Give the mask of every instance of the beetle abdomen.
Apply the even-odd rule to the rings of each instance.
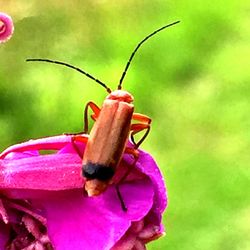
[[[99,115],[90,133],[84,153],[82,164],[83,167],[82,174],[86,180],[85,185],[85,189],[90,197],[103,193],[112,182],[112,177],[114,176],[115,170],[119,163],[123,154],[129,134],[131,121],[134,109],[133,105],[122,101],[106,99],[104,102]]]
[[[90,180],[96,179],[101,181],[105,181],[109,180],[113,177],[115,172],[113,168],[111,167],[100,164],[99,164],[88,162],[88,163],[83,165],[82,171],[82,175],[87,179]]]
[[[126,142],[128,138],[130,127],[131,120],[133,112],[133,105],[125,102],[121,102],[114,100],[105,100],[100,113],[91,131],[86,148],[84,153],[83,160],[83,165],[87,165],[89,162],[111,168],[115,169],[118,165],[125,148]]]

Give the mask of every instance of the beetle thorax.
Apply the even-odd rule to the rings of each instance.
[[[107,96],[106,100],[107,99],[111,100],[124,101],[122,102],[132,103],[134,99],[132,95],[128,92],[123,90],[116,90],[112,92]]]

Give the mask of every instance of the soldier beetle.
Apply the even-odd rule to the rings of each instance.
[[[69,67],[78,71],[95,81],[106,89],[108,95],[104,101],[101,108],[92,102],[88,102],[84,111],[84,132],[73,135],[72,142],[77,152],[82,158],[82,175],[85,180],[85,190],[89,196],[95,196],[100,194],[106,190],[109,185],[113,183],[112,179],[124,153],[130,154],[134,157],[134,161],[132,167],[136,164],[139,156],[138,149],[149,133],[151,120],[148,116],[134,112],[133,100],[133,96],[122,88],[122,83],[131,62],[135,54],[139,48],[144,42],[157,33],[166,28],[179,23],[179,20],[156,30],[147,36],[140,42],[139,42],[129,58],[118,85],[117,90],[112,91],[107,85],[81,69],[63,62],[47,59],[28,59],[25,61],[37,61],[53,63]],[[86,143],[86,147],[82,157],[76,146],[75,142],[81,142]],[[89,135],[88,114],[90,108],[92,111],[91,117],[95,122]],[[127,210],[119,190],[119,186],[116,185],[117,194],[120,200],[123,211]],[[143,135],[136,143],[134,136],[138,133],[144,131]],[[129,136],[134,147],[126,147]],[[128,173],[122,177],[119,183],[127,177]],[[132,124],[132,120],[137,122]]]

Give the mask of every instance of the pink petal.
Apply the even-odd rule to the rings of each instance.
[[[59,150],[63,148],[65,146],[71,143],[71,136],[65,135],[61,135],[59,136],[47,137],[39,139],[34,140],[30,140],[26,142],[18,144],[11,146],[4,151],[0,154],[0,159],[4,159],[9,154],[16,152],[34,151],[41,150]],[[9,157],[12,159],[13,159],[13,157]]]
[[[1,13],[0,11],[0,43],[6,42],[12,36],[14,29],[13,21],[12,21],[11,17],[4,13]]]
[[[140,241],[136,241],[134,247],[133,246],[132,250],[146,250],[146,249],[145,245],[141,242]]]
[[[153,183],[156,192],[155,195],[155,208],[157,212],[162,213],[165,209],[167,205],[167,199],[166,192],[167,194],[165,183],[162,175],[154,159],[153,159],[151,155],[141,150],[140,149],[140,154],[139,159],[136,166],[142,172],[146,174],[150,178]],[[131,158],[128,157],[130,156],[125,155],[124,158],[128,163],[129,164],[131,164]]]
[[[81,160],[78,155],[74,154],[57,154],[55,155],[46,155],[34,157],[25,158],[16,160],[8,160],[0,161],[0,168],[1,172],[0,177],[0,188],[3,189],[18,189],[41,190],[62,190],[66,189],[79,188],[83,186],[83,179],[81,176]]]
[[[155,193],[153,206],[150,212],[147,216],[148,222],[157,226],[160,226],[162,232],[165,230],[161,224],[163,211],[166,209],[167,205],[167,193],[166,188],[163,177],[156,163],[152,157],[151,156],[151,155],[139,149],[140,153],[139,159],[136,165],[137,168],[143,173],[150,178],[153,184]],[[132,164],[132,160],[128,155],[124,155],[124,159],[127,163],[128,164]]]
[[[145,243],[161,235],[164,231],[161,222],[162,213],[167,204],[166,189],[158,167],[150,155],[140,150],[139,159],[135,167],[131,172],[125,182],[119,185],[123,199],[128,209],[126,214],[122,209],[114,186],[110,186],[107,191],[97,197],[85,197],[83,193],[84,182],[81,176],[81,158],[76,151],[70,135],[62,135],[30,141],[9,147],[0,156],[0,190],[6,197],[18,199],[29,199],[34,210],[42,212],[41,216],[46,218],[48,229],[48,235],[53,245],[58,249],[110,249],[119,241],[119,244],[131,245],[130,249],[143,249]],[[131,156],[125,154],[118,172],[126,172],[134,160]],[[125,237],[127,230],[131,231],[133,227],[131,223],[139,228],[130,236]],[[53,154],[39,155],[40,150],[57,150]],[[85,144],[77,143],[78,150],[83,154]],[[124,242],[119,239],[124,238]]]
[[[132,221],[137,221],[144,217],[151,208],[153,200],[153,188],[150,182],[145,179],[139,182],[122,184],[120,188],[125,203],[128,208],[127,213],[122,210],[114,187],[110,187],[105,193],[97,197],[83,197],[82,190],[74,191],[69,191],[52,196],[46,199],[43,203],[48,221],[48,233],[52,240],[52,244],[55,245],[57,250],[72,250],[76,249],[80,250],[87,249],[110,249],[125,233],[130,226]]]

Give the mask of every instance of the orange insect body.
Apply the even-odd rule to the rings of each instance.
[[[83,175],[86,179],[85,188],[89,196],[97,195],[103,192],[111,182],[112,178],[124,152],[126,143],[129,136],[131,120],[133,115],[134,107],[131,103],[133,101],[133,97],[128,92],[121,90],[116,90],[109,95],[104,102],[97,119],[90,133],[83,158]]]
[[[136,47],[130,57],[123,72],[122,76],[118,85],[118,89],[112,92],[105,84],[91,75],[81,69],[66,63],[47,59],[27,59],[27,61],[37,61],[48,62],[58,64],[72,68],[82,73],[104,87],[109,94],[105,100],[101,109],[100,109],[92,102],[90,102],[86,105],[84,115],[84,133],[75,135],[73,137],[72,142],[80,156],[80,154],[74,142],[80,141],[86,143],[86,148],[84,153],[82,162],[83,166],[82,170],[82,174],[86,181],[85,184],[85,189],[89,196],[93,196],[98,195],[105,191],[108,186],[112,183],[112,178],[121,159],[124,152],[131,154],[134,158],[134,162],[131,167],[135,165],[138,159],[138,148],[149,133],[151,120],[150,118],[142,114],[134,113],[133,96],[129,93],[127,91],[121,90],[122,83],[130,64],[136,52],[145,41],[157,33],[166,28],[179,23],[178,21],[162,27],[145,37]],[[88,108],[92,109],[93,113],[91,116],[95,123],[89,135],[88,134]],[[127,210],[121,196],[118,185],[116,185],[116,190],[122,206],[123,210]],[[145,132],[139,141],[135,142],[134,135],[141,131]],[[127,148],[126,146],[129,135],[134,146],[133,148]],[[131,124],[131,120],[138,121],[134,124]],[[122,180],[124,180],[127,176],[126,174]]]

